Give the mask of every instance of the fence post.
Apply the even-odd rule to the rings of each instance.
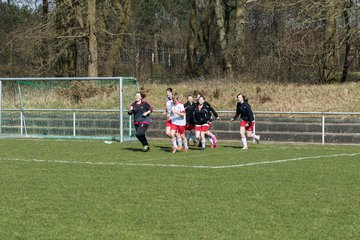
[[[2,133],[2,82],[0,79],[0,136]]]
[[[73,112],[73,136],[76,136],[76,112]]]
[[[20,111],[20,123],[21,137],[23,134],[23,113],[24,112]]]
[[[326,144],[325,143],[325,116],[323,112],[322,114],[322,145]]]

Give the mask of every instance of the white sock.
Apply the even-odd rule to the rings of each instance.
[[[241,140],[243,144],[243,147],[247,147],[247,141],[246,137],[244,138],[241,139]]]
[[[180,148],[182,145],[182,139],[180,135],[179,137],[177,137],[176,141],[177,139],[177,144]]]
[[[184,148],[188,148],[188,143],[186,139],[185,141],[183,141]]]
[[[172,138],[172,143],[173,147],[177,147],[177,143],[176,138]]]

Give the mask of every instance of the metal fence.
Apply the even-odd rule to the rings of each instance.
[[[5,137],[18,136],[22,137],[26,136],[49,137],[72,138],[90,138],[113,139],[119,135],[119,110],[113,109],[25,109],[3,109],[3,119],[1,123],[1,136]],[[360,144],[360,112],[283,112],[255,111],[256,125],[255,131],[262,135],[262,140],[268,141],[291,142],[334,143],[349,143]],[[239,139],[239,133],[238,124],[230,122],[231,117],[234,115],[235,111],[218,111],[220,119],[213,122],[213,127],[212,131],[220,136],[220,139],[227,140]],[[150,137],[164,137],[165,120],[161,110],[155,110],[152,116],[152,123],[148,133]],[[130,138],[134,139],[133,125],[131,117],[124,113],[123,126],[124,138]]]

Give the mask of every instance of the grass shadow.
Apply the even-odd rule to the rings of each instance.
[[[155,146],[155,147],[160,149],[161,150],[165,152],[171,152],[172,150],[170,146]]]
[[[230,145],[223,145],[220,147],[227,148],[241,149],[244,148],[242,146]]]
[[[136,152],[141,152],[144,150],[141,148],[133,148],[127,147],[129,148],[123,148],[126,150]]]

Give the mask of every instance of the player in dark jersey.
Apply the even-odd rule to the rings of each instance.
[[[136,136],[138,140],[142,143],[144,152],[150,151],[150,148],[145,134],[151,121],[150,118],[150,114],[153,110],[149,103],[144,100],[145,96],[143,93],[139,92],[138,91],[135,95],[135,100],[130,106],[128,110],[128,114],[134,116],[134,124],[136,131]]]
[[[210,119],[208,125],[209,123],[209,128],[208,132],[205,137],[211,144],[211,148],[215,148],[217,145],[217,138],[214,134],[210,132],[210,130],[212,126],[213,116],[218,120],[219,118],[219,116],[215,110],[210,104],[209,102],[205,101],[204,104],[208,106],[210,113]],[[197,99],[201,96],[203,96],[199,91],[197,94]],[[200,147],[200,142],[199,145]]]
[[[196,107],[194,111],[195,127],[196,138],[200,141],[202,150],[206,149],[205,148],[206,138],[205,140],[205,135],[209,133],[209,123],[211,115],[208,105],[204,104],[205,100],[206,99],[202,96],[198,97],[198,102]]]
[[[195,134],[193,130],[195,129],[195,124],[194,113],[196,105],[192,96],[193,95],[188,95],[187,100],[187,101],[184,105],[186,112],[186,137],[188,142],[190,142],[191,139],[193,142],[195,146],[196,143],[196,138]]]
[[[243,144],[243,149],[248,149],[247,141],[247,137],[251,137],[257,142],[255,143],[259,143],[260,139],[260,135],[255,135],[253,132],[255,124],[254,114],[253,113],[250,105],[247,100],[243,94],[238,94],[237,97],[238,101],[236,109],[236,113],[234,117],[230,120],[233,121],[236,119],[240,116],[240,130],[241,140]],[[246,135],[245,134],[246,131]]]

